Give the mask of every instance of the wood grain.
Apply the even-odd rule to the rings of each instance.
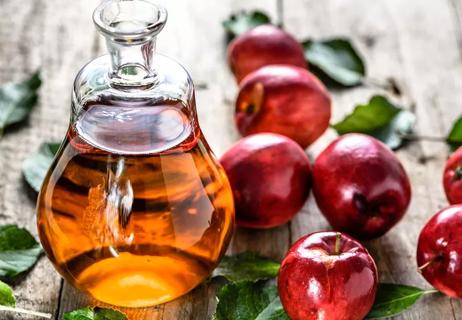
[[[69,99],[72,80],[79,66],[91,57],[92,37],[88,38],[88,27],[90,27],[90,12],[87,0],[76,2],[71,8],[61,1],[49,1],[36,0],[23,2],[13,1],[0,1],[0,10],[2,17],[0,24],[0,82],[4,82],[23,79],[37,69],[41,70],[44,81],[40,96],[40,102],[27,124],[9,132],[0,140],[0,217],[2,223],[16,223],[25,227],[36,236],[35,209],[35,195],[26,187],[21,175],[21,163],[27,156],[36,151],[41,142],[63,138],[69,116]],[[57,314],[61,280],[47,259],[43,257],[29,274],[14,281],[14,289],[18,299],[18,307]],[[31,319],[9,313],[0,315],[0,319]],[[75,29],[73,23],[82,26]]]
[[[161,0],[169,11],[169,22],[158,40],[159,51],[176,58],[190,71],[195,82],[204,84],[206,88],[197,91],[197,105],[201,126],[213,150],[220,156],[238,137],[233,122],[233,104],[237,89],[226,64],[225,39],[220,22],[232,12],[243,9],[262,9],[275,18],[282,17],[285,27],[300,39],[350,36],[367,60],[369,78],[381,81],[393,77],[402,89],[402,95],[396,96],[375,87],[365,86],[349,90],[336,90],[332,92],[334,104],[334,121],[339,120],[358,103],[365,102],[372,94],[382,93],[416,112],[418,118],[417,131],[420,135],[445,136],[455,118],[462,114],[462,3],[457,0],[415,0],[411,1],[389,0],[328,0],[324,1],[308,0],[227,0],[215,1]],[[40,67],[44,81],[40,102],[27,124],[9,132],[0,141],[0,223],[18,223],[35,233],[35,195],[24,185],[20,170],[22,160],[36,150],[41,142],[61,140],[68,124],[72,80],[79,69],[92,58],[105,53],[104,43],[96,33],[91,21],[91,13],[99,0],[62,1],[58,0],[0,0],[0,42],[0,82],[21,79]],[[367,244],[378,263],[382,280],[430,287],[416,271],[415,248],[419,230],[433,213],[447,205],[441,185],[441,171],[449,150],[443,143],[418,141],[397,152],[413,182],[413,201],[405,219],[385,237]],[[53,313],[60,320],[64,312],[86,305],[95,303],[62,281],[46,258],[42,258],[27,276],[16,281],[14,287],[20,307]],[[329,228],[311,197],[304,208],[290,224],[268,231],[238,230],[229,249],[230,253],[252,250],[277,259],[281,259],[291,243],[306,233]],[[129,311],[130,319],[165,320],[210,319],[216,305],[214,284],[203,284],[181,299],[153,308]],[[424,298],[415,308],[395,319],[462,319],[462,302],[437,295]],[[307,151],[314,158],[336,135],[330,131]],[[24,319],[18,315],[0,314],[1,319]]]
[[[339,119],[346,112],[352,110],[355,104],[366,101],[375,93],[388,94],[391,98],[416,112],[418,120],[417,125],[417,134],[444,137],[452,124],[462,112],[459,79],[461,63],[457,40],[460,29],[448,3],[443,1],[373,1],[361,0],[356,2],[337,0],[322,2],[311,0],[302,1],[303,9],[293,7],[286,1],[286,25],[288,30],[305,37],[322,37],[349,36],[367,59],[369,77],[383,81],[392,76],[402,88],[403,96],[394,96],[371,87],[364,87],[333,93],[334,103],[334,120]],[[419,232],[429,217],[439,209],[447,205],[441,183],[441,174],[448,151],[444,143],[422,141],[411,144],[397,153],[410,176],[413,188],[413,200],[407,214],[401,223],[384,237],[367,244],[378,263],[382,281],[401,283],[425,287],[430,287],[416,271],[415,250]],[[423,299],[415,308],[395,319],[457,319],[462,310],[460,302],[436,295]],[[310,204],[292,224],[292,233],[295,237],[319,229],[319,214],[314,205]],[[326,135],[315,147],[314,153],[323,148],[329,139]]]

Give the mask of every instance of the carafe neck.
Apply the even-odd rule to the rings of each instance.
[[[167,19],[167,13],[165,9],[156,5],[149,0],[106,0],[95,10],[94,17],[94,21],[100,32],[105,36],[108,49],[111,59],[111,70],[109,77],[112,83],[119,86],[125,86],[130,87],[139,86],[143,86],[155,83],[156,79],[156,71],[154,67],[154,63],[156,43],[156,36],[163,28]]]
[[[109,76],[112,82],[119,85],[135,86],[138,85],[144,85],[156,82],[156,72],[153,61],[155,56],[156,39],[155,37],[143,43],[137,44],[132,44],[118,43],[109,38],[106,40],[109,53],[111,57],[111,63],[112,69]]]

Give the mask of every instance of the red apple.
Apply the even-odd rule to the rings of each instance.
[[[247,76],[242,82],[236,103],[235,118],[238,129],[243,136],[263,132],[269,132],[281,134],[289,137],[305,148],[321,136],[328,127],[331,114],[331,101],[328,93],[323,85],[315,76],[305,69],[297,67],[282,65],[274,65],[261,68]]]
[[[238,82],[239,82],[247,75],[263,66],[275,64],[284,64],[298,66],[303,68],[307,67],[306,61],[304,55],[303,47],[290,35],[281,29],[271,25],[262,25],[248,31],[235,38],[230,44],[228,48],[228,58],[230,66]]]
[[[422,274],[427,281],[434,287],[446,295],[453,297],[462,298],[462,205],[454,205],[443,209],[434,215],[427,223],[422,230],[419,237],[417,251],[417,263]]]
[[[338,138],[327,147],[316,159],[313,169],[313,191],[319,208],[335,230],[344,232],[360,239],[370,239],[380,237],[393,227],[404,215],[410,202],[411,190],[409,179],[399,160],[389,148],[374,138],[361,134],[348,134]]]
[[[361,320],[368,314],[375,300],[378,282],[377,268],[374,261],[365,248],[353,238],[337,232],[317,232],[303,237],[296,242],[289,250],[281,265],[278,278],[278,290],[282,304],[291,320]]]
[[[448,201],[452,204],[462,204],[462,146],[450,156],[446,163],[443,176],[443,180],[444,188]]]
[[[235,203],[237,225],[252,228],[270,228],[286,223],[301,209],[309,194],[311,183],[311,170],[308,157],[300,147],[293,141],[281,135],[267,133],[254,135],[240,140],[223,155],[220,160],[228,176],[233,192]]]

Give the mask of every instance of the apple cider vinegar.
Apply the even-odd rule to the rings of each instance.
[[[234,223],[234,207],[231,189],[222,168],[214,157],[198,125],[193,87],[190,77],[180,65],[168,58],[154,53],[154,38],[165,22],[166,12],[146,0],[104,1],[95,12],[95,21],[99,29],[107,38],[111,54],[94,60],[84,67],[77,77],[74,86],[71,122],[66,136],[42,186],[37,205],[39,235],[46,253],[58,271],[69,283],[100,301],[121,307],[145,307],[167,302],[188,292],[209,276],[225,252],[231,237]],[[137,24],[115,23],[116,19],[131,19],[134,14]],[[146,21],[142,28],[137,25],[141,21]]]
[[[44,246],[52,261],[67,280],[99,300],[112,304],[130,307],[138,307],[165,302],[189,291],[209,275],[224,251],[225,244],[229,241],[233,219],[233,203],[227,180],[221,168],[217,166],[199,132],[195,133],[185,114],[175,105],[138,108],[139,116],[130,113],[130,122],[115,122],[105,118],[105,127],[91,128],[97,116],[105,116],[109,107],[100,105],[91,107],[74,127],[88,130],[82,133],[72,127],[46,180],[39,201],[39,229]],[[169,129],[163,133],[159,124],[155,132],[149,129],[153,122],[161,122]],[[111,119],[122,119],[125,108],[113,107],[118,116],[110,115]],[[176,131],[180,141],[170,135]],[[158,149],[167,144],[167,150]]]

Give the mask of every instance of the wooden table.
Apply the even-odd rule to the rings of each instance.
[[[369,77],[376,79],[394,78],[402,89],[402,95],[391,97],[414,110],[418,117],[417,134],[444,137],[455,119],[462,114],[462,0],[287,0],[278,2],[274,0],[164,0],[164,4],[169,10],[169,21],[158,41],[159,49],[181,61],[191,73],[196,83],[204,83],[205,89],[197,90],[198,110],[202,128],[216,154],[220,156],[238,137],[233,122],[233,102],[237,89],[225,62],[225,38],[220,22],[235,10],[261,8],[276,19],[283,19],[285,27],[299,38],[320,38],[343,35],[351,38],[367,60]],[[21,162],[38,148],[41,142],[58,140],[63,137],[68,124],[72,80],[84,63],[105,52],[104,44],[92,25],[91,14],[98,0],[0,0],[0,82],[21,79],[41,67],[44,82],[40,102],[27,125],[6,135],[0,142],[0,223],[18,223],[36,234],[34,198],[27,190],[21,176]],[[441,172],[449,151],[444,144],[427,141],[417,141],[397,153],[412,179],[413,191],[412,204],[404,220],[384,237],[366,244],[379,265],[381,280],[425,287],[430,287],[416,271],[415,248],[419,231],[429,217],[439,209],[447,205],[441,183]],[[91,303],[83,296],[62,281],[46,258],[42,258],[32,271],[14,285],[19,307],[53,313],[60,320],[63,312]],[[280,260],[291,243],[306,233],[329,228],[311,199],[291,223],[269,231],[237,230],[229,252],[252,250]],[[215,308],[214,286],[202,285],[187,296],[156,308],[131,312],[130,319],[198,320],[209,319]],[[412,309],[396,319],[462,319],[462,301],[434,295],[424,298]],[[365,86],[353,89],[333,92],[333,121],[338,120],[357,103],[364,102],[379,89]],[[336,135],[330,131],[307,151],[315,157]],[[0,319],[24,319],[17,315],[1,313]]]

